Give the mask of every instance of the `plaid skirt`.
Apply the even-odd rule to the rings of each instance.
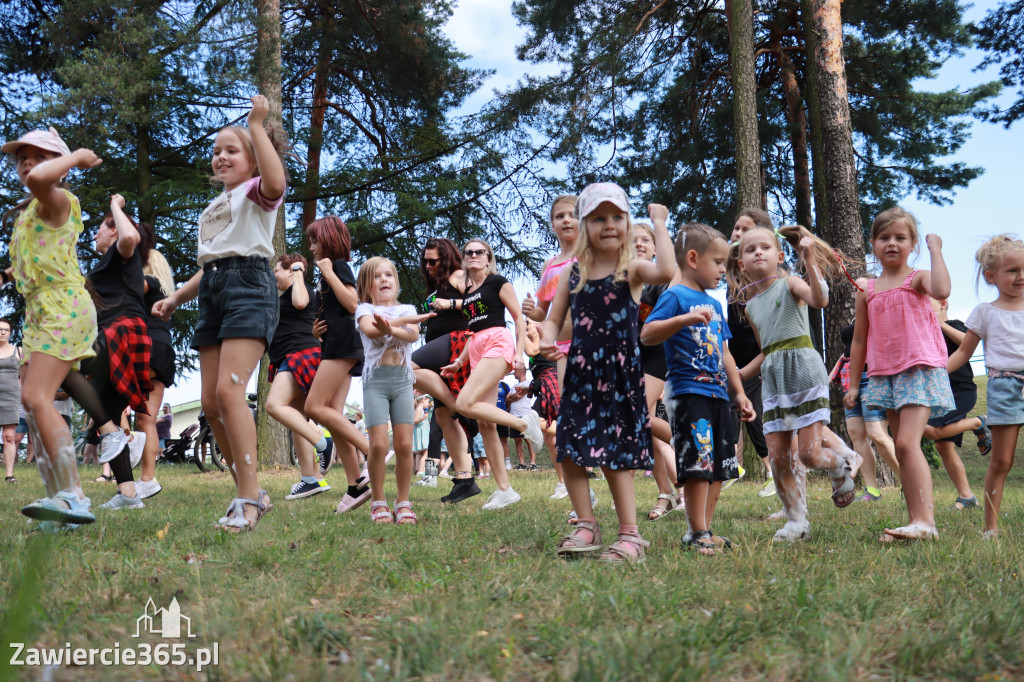
[[[150,376],[150,360],[152,344],[146,323],[141,317],[118,317],[111,325],[102,329],[109,358],[109,375],[111,383],[116,391],[127,398],[130,406],[137,412],[148,413],[146,401],[153,388]]]
[[[468,342],[473,333],[467,330],[453,332],[449,333],[451,358],[449,363],[452,363],[461,356]],[[470,363],[465,362],[453,376],[444,379],[452,392],[453,396],[457,398],[462,388],[465,384],[469,377],[470,371]]]
[[[268,369],[268,382],[272,382],[278,371],[291,373],[294,379],[304,394],[308,394],[311,385],[321,361],[321,347],[317,346],[306,349],[289,353],[279,368],[276,364],[271,364]]]
[[[540,386],[536,392],[538,399],[533,407],[543,419],[549,422],[553,422],[557,420],[560,402],[560,394],[558,385],[557,368],[549,367],[541,372],[535,379],[533,386]]]

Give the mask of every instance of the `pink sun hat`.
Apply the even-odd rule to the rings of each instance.
[[[607,202],[611,203],[621,210],[628,214],[630,213],[629,200],[624,190],[615,183],[605,182],[589,184],[579,195],[575,207],[577,218],[584,218],[592,212],[602,203]]]
[[[49,127],[48,130],[34,130],[27,133],[16,140],[7,142],[0,147],[0,151],[6,154],[15,154],[22,146],[31,146],[62,155],[70,155],[70,150],[53,127]]]

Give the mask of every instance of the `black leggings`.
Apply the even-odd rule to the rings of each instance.
[[[419,368],[432,371],[440,376],[441,368],[451,363],[451,351],[450,336],[445,334],[428,342],[414,351],[412,355],[412,361]]]

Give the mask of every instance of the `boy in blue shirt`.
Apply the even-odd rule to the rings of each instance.
[[[734,446],[737,437],[728,403],[731,389],[742,419],[749,422],[757,416],[743,390],[742,383],[726,342],[731,336],[719,303],[705,291],[716,288],[724,275],[729,254],[729,244],[721,233],[702,223],[689,223],[680,229],[675,242],[675,251],[682,282],[663,293],[643,328],[641,341],[648,345],[664,342],[668,365],[665,393],[669,419],[673,432],[672,443],[676,453],[678,478],[683,484],[685,505],[690,531],[683,539],[684,547],[695,545],[703,556],[720,552],[719,543],[729,545],[721,538],[717,544],[708,528],[724,481],[739,477]]]

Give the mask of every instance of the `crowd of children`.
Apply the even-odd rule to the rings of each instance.
[[[330,490],[324,476],[334,460],[342,462],[348,484],[336,510],[346,514],[370,500],[370,517],[377,523],[417,524],[410,497],[410,480],[443,432],[456,474],[445,502],[456,504],[482,492],[471,473],[469,440],[457,417],[474,420],[495,488],[482,509],[502,509],[521,500],[506,471],[508,434],[528,448],[530,465],[546,442],[559,479],[553,498],[570,497],[572,530],[556,544],[559,556],[598,556],[610,562],[641,562],[649,546],[637,522],[634,473],[654,469],[660,492],[649,521],[684,507],[688,528],[681,542],[703,555],[715,555],[734,544],[710,529],[721,490],[744,472],[736,449],[741,421],[766,462],[786,520],[774,539],[791,542],[808,537],[806,470],[827,472],[835,506],[880,499],[870,439],[901,481],[909,520],[881,536],[888,542],[936,537],[931,475],[920,443],[934,439],[963,509],[978,506],[954,447],[972,430],[992,459],[984,485],[985,537],[998,533],[998,514],[1024,411],[1024,243],[1009,235],[992,238],[977,253],[979,277],[999,292],[961,323],[945,316],[951,284],[937,236],[920,237],[912,214],[895,207],[877,215],[869,240],[879,275],[857,280],[856,317],[846,334],[849,348],[832,373],[843,381],[852,449],[830,430],[829,375],[811,336],[808,311],[829,305],[829,285],[848,279],[846,257],[800,226],[777,229],[759,208],[741,211],[731,238],[701,222],[681,224],[670,237],[666,206],[648,205],[649,224],[634,224],[627,194],[614,183],[597,183],[553,201],[550,222],[561,251],[545,264],[536,293],[520,302],[487,241],[430,239],[422,251],[420,269],[431,291],[424,312],[399,301],[399,271],[391,260],[372,256],[353,273],[351,235],[342,219],[329,215],[306,226],[320,287],[305,282],[312,265],[298,253],[275,256],[271,241],[287,185],[283,135],[266,124],[267,100],[256,95],[245,127],[226,127],[217,134],[210,164],[222,191],[198,220],[198,272],[175,290],[151,227],[130,219],[118,194],[96,235],[97,265],[84,278],[74,248],[83,227],[78,200],[65,183],[70,170],[96,167],[102,161],[88,149],[69,150],[55,130],[33,131],[5,145],[30,196],[12,210],[11,267],[0,275],[26,298],[21,395],[46,495],[21,510],[52,529],[94,522],[96,517],[80,485],[70,432],[52,402],[59,388],[71,395],[99,427],[101,462],[109,462],[119,492],[102,508],[131,510],[162,490],[155,478],[155,412],[175,375],[168,319],[182,303],[198,297],[199,319],[190,344],[199,352],[203,407],[236,484],[236,494],[215,526],[229,532],[252,531],[273,505],[257,476],[258,442],[244,387],[267,351],[272,385],[265,409],[294,433],[301,477],[285,499],[297,500]],[[130,404],[149,436],[140,482],[134,482],[126,434],[111,420]],[[604,543],[594,512],[597,497],[589,484],[596,470],[604,472],[619,525],[613,541]],[[977,396],[968,364],[980,340],[985,342],[988,415],[969,417]],[[351,377],[361,375],[368,438],[342,415]],[[385,497],[386,464],[394,456],[397,493],[393,508]],[[916,269],[908,263],[922,241],[928,248],[931,270]],[[728,282],[728,307],[708,294]],[[858,499],[854,482],[863,462],[866,492]],[[415,398],[414,388],[437,400],[432,411]],[[513,389],[498,391],[513,370]],[[414,349],[424,322],[427,342]]]

